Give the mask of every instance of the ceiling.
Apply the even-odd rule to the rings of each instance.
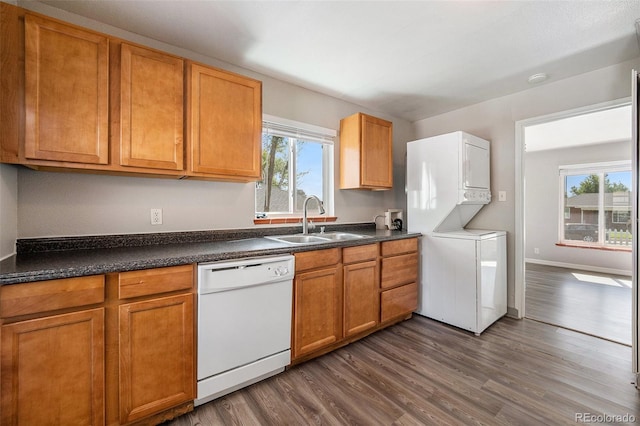
[[[553,1],[219,1],[171,0],[155,1],[133,0],[46,0],[40,2],[92,19],[347,101],[396,117],[414,121],[529,88],[528,75],[543,72],[550,76],[544,84],[635,58],[640,55],[634,24],[640,16],[640,1]],[[18,0],[18,4],[26,6],[35,0]]]

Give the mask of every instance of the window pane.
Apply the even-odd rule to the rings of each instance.
[[[598,238],[599,206],[599,174],[567,175],[565,181],[564,208],[565,206],[564,233],[564,239],[572,241],[597,242]]]
[[[290,206],[289,188],[290,148],[290,138],[263,133],[262,138],[262,180],[256,184],[256,212],[272,212],[287,213],[291,211]]]
[[[605,174],[605,203],[604,207],[605,221],[605,244],[616,246],[626,246],[631,247],[632,234],[631,219],[631,171],[613,172]]]
[[[323,158],[322,151],[322,144],[308,141],[298,140],[296,147],[296,184],[295,211],[302,211],[304,201],[307,196],[314,195],[323,200],[323,189],[322,162]],[[318,209],[315,201],[310,201],[309,207],[309,211],[314,211]]]

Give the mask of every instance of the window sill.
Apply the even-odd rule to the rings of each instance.
[[[601,246],[583,245],[579,244],[561,243],[556,243],[556,246],[563,247],[590,249],[609,251],[629,252],[633,251],[631,247],[625,247],[605,246]]]
[[[254,224],[257,225],[283,224],[302,224],[302,217],[290,217],[286,218],[280,217],[282,218],[268,218],[254,219]],[[307,218],[315,223],[320,223],[333,222],[337,221],[337,217],[333,216],[316,216]]]

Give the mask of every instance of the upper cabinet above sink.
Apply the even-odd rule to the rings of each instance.
[[[356,189],[379,190],[391,189],[393,185],[392,170],[393,165],[392,156],[392,122],[361,113],[357,113],[341,120],[340,125],[340,189]]]

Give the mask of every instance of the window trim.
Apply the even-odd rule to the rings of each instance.
[[[263,114],[262,127],[262,135],[266,130],[273,129],[273,133],[284,136],[320,143],[322,147],[322,177],[323,194],[312,194],[321,196],[326,213],[325,216],[329,217],[334,216],[334,182],[335,160],[334,152],[335,140],[337,136],[337,130],[284,118],[279,117],[267,114]],[[287,212],[267,213],[267,219],[290,218],[298,218],[302,217],[302,211],[295,211],[295,203],[292,206],[293,212]],[[295,146],[290,146],[290,159],[292,166],[291,172],[292,176],[296,176]],[[290,201],[293,196],[294,185],[290,185],[289,191]],[[255,210],[256,206],[254,200],[254,217],[257,212]],[[312,209],[311,213],[314,214]]]
[[[621,160],[596,163],[591,163],[562,165],[558,166],[559,172],[559,185],[558,198],[559,202],[558,215],[558,244],[562,245],[578,247],[599,248],[610,248],[615,246],[606,244],[605,238],[606,230],[606,214],[600,214],[600,212],[605,212],[604,199],[604,186],[605,180],[603,176],[608,173],[619,172],[631,172],[631,160]],[[599,194],[603,195],[598,197],[598,241],[590,242],[575,240],[568,240],[564,238],[565,228],[565,202],[564,198],[565,194],[566,176],[582,175],[580,174],[597,174],[602,177],[599,180]]]

